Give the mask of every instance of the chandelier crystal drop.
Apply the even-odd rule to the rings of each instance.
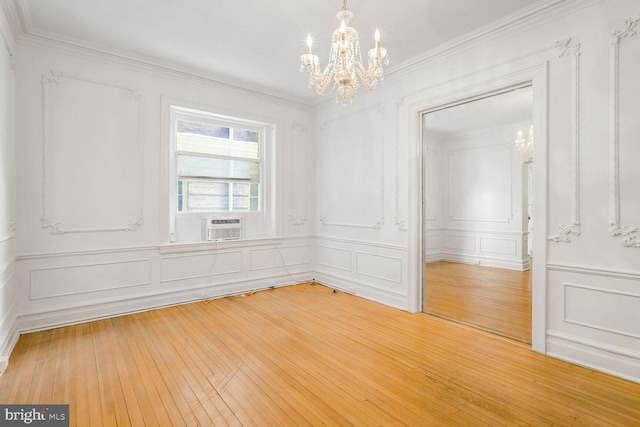
[[[371,90],[383,79],[383,65],[387,65],[388,61],[386,49],[380,46],[380,33],[376,29],[375,36],[375,47],[369,50],[367,66],[363,65],[360,48],[360,44],[357,31],[348,25],[353,16],[352,12],[347,10],[347,0],[343,0],[343,9],[337,14],[337,18],[340,22],[340,27],[333,32],[328,66],[321,72],[318,56],[312,53],[313,40],[310,34],[307,38],[307,52],[301,56],[301,72],[307,71],[309,75],[309,88],[315,86],[316,92],[320,94],[336,92],[336,101],[342,104],[347,104],[351,103],[355,94],[361,85]],[[327,91],[331,86],[331,91]]]
[[[531,150],[533,146],[533,125],[531,125],[529,131],[528,137],[525,139],[523,131],[521,130],[518,131],[516,140],[515,141],[515,149],[519,151],[520,153],[525,154]]]

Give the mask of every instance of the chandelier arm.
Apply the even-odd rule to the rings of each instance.
[[[317,61],[313,65],[307,62],[307,70],[309,77],[309,86],[315,86],[316,92],[319,94],[323,94],[331,83],[333,74],[334,74],[333,68],[334,68],[333,64],[328,64],[324,71],[320,72],[320,70]]]

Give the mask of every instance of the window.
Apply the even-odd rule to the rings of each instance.
[[[262,178],[265,173],[264,153],[266,127],[255,123],[238,119],[213,115],[209,113],[172,107],[172,134],[175,150],[176,213],[236,213],[261,212],[263,204]]]

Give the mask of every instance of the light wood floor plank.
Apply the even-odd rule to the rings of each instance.
[[[238,297],[174,307],[20,336],[6,372],[0,378],[0,401],[4,403],[70,403],[70,425],[87,426],[201,425],[206,426],[326,425],[445,426],[634,426],[640,418],[640,385],[537,354],[520,343],[425,314],[410,314],[318,285],[300,285]]]

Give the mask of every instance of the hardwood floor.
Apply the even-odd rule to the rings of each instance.
[[[425,264],[425,297],[424,312],[450,319],[487,330],[526,343],[531,344],[531,269],[523,272],[491,267],[441,261]]]
[[[238,297],[202,302],[23,335],[11,357],[9,367],[0,379],[0,403],[69,403],[72,426],[150,426],[157,425],[250,426],[328,425],[449,426],[514,426],[568,426],[637,425],[640,418],[640,385],[540,355],[513,341],[424,314],[410,314],[318,285],[299,285]]]

